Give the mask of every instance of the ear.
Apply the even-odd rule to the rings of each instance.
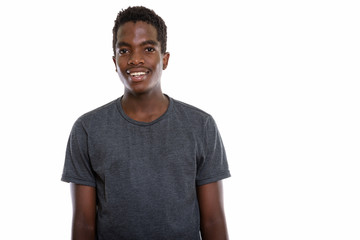
[[[163,70],[165,70],[167,68],[170,55],[170,53],[169,52],[165,52],[162,57],[163,59]]]
[[[115,70],[117,73],[116,61],[116,57],[114,55],[112,58],[115,65]]]

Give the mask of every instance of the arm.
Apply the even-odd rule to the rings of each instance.
[[[72,199],[73,210],[72,233],[72,240],[95,240],[95,234],[96,226],[95,228],[96,216],[96,191],[94,187],[70,183]]]
[[[199,204],[200,212],[200,224],[202,239],[205,240],[228,240],[228,236],[224,211],[223,205],[222,186],[222,181],[211,183],[200,186],[197,187],[197,192]]]

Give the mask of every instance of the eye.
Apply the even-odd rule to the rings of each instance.
[[[119,51],[118,51],[120,55],[123,54],[130,52],[126,49],[119,49]]]
[[[155,48],[151,47],[146,47],[145,50],[147,52],[154,52],[155,50]]]

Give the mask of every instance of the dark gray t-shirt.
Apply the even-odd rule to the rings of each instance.
[[[68,141],[65,163],[62,177],[63,181],[95,187],[97,194],[97,236],[99,240],[125,239],[142,240],[146,239],[199,240],[200,219],[196,191],[196,186],[218,181],[230,176],[225,152],[221,138],[213,118],[208,114],[194,107],[170,98],[168,110],[159,118],[150,123],[138,122],[130,118],[123,112],[120,98],[82,116],[75,122]]]

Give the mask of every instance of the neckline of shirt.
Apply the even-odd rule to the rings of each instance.
[[[168,116],[173,106],[173,99],[167,95],[165,94],[164,94],[169,100],[169,104],[167,109],[164,114],[163,114],[158,118],[150,122],[147,122],[137,121],[129,117],[124,111],[122,107],[121,100],[123,96],[117,99],[116,104],[118,110],[121,116],[127,121],[133,124],[141,126],[149,126],[154,124],[162,120]]]

